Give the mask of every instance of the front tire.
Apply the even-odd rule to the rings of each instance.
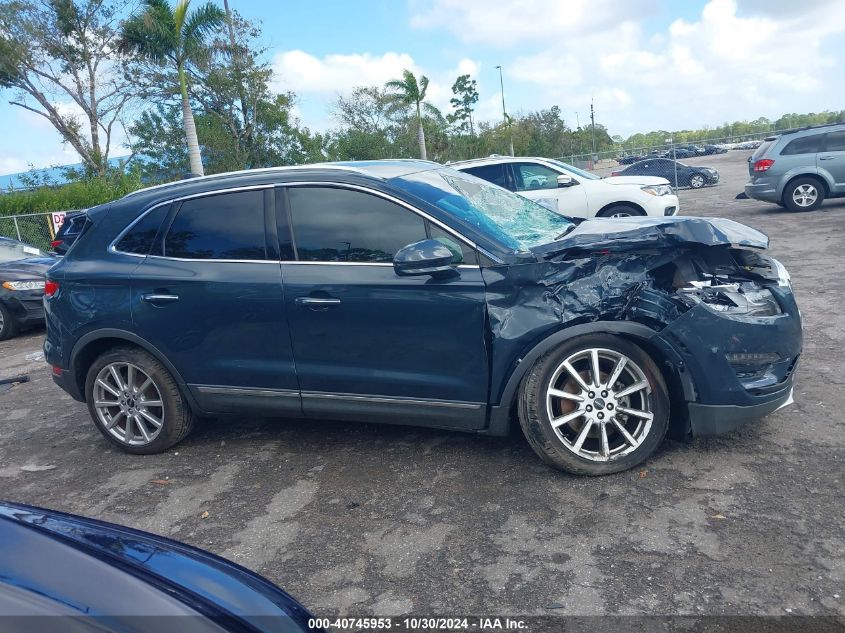
[[[706,182],[706,178],[703,174],[695,173],[690,176],[688,184],[691,188],[695,189],[699,189],[705,186]]]
[[[6,306],[0,303],[0,341],[12,338],[18,334],[19,330],[19,326],[13,315],[11,313]]]
[[[619,204],[604,209],[597,214],[597,217],[608,218],[640,217],[646,215],[645,213],[638,209],[629,205]]]
[[[787,208],[793,211],[811,211],[816,209],[824,202],[825,192],[824,187],[817,179],[810,177],[803,177],[796,179],[789,183],[784,190],[782,201]]]
[[[194,421],[192,413],[172,375],[159,361],[143,350],[129,347],[119,347],[105,353],[96,359],[87,373],[85,391],[89,412],[98,430],[112,443],[128,453],[139,454],[161,453],[184,439],[192,430]]]
[[[621,338],[604,333],[573,338],[542,356],[529,371],[520,390],[519,403],[520,424],[531,447],[547,464],[570,473],[582,475],[603,475],[627,470],[641,463],[654,453],[665,437],[669,423],[669,402],[666,384],[656,364],[641,348]]]

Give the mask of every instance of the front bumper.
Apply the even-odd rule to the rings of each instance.
[[[746,422],[765,416],[789,401],[792,391],[795,370],[802,348],[802,330],[799,312],[790,288],[773,286],[769,288],[781,307],[782,314],[770,317],[737,317],[715,312],[703,305],[696,306],[679,317],[657,335],[658,341],[670,347],[677,353],[679,373],[685,385],[683,403],[687,420],[685,432],[694,436],[719,434],[731,431]],[[773,360],[762,361],[758,368],[734,364],[728,359],[737,355],[756,355],[772,355]],[[680,405],[673,413],[681,414]]]
[[[648,216],[659,217],[676,216],[680,208],[680,202],[677,195],[671,194],[660,196],[650,196],[641,203]]]
[[[11,291],[0,288],[0,300],[10,312],[18,324],[25,326],[43,323],[45,318],[43,306],[43,291]]]

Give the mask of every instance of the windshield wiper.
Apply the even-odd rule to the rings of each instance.
[[[554,238],[554,241],[561,239],[570,233],[570,232],[576,228],[576,224],[571,224],[562,232]]]

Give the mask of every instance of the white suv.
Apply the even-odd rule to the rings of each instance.
[[[592,217],[670,216],[677,214],[679,207],[679,200],[666,179],[652,176],[616,176],[603,178],[554,159],[518,157],[491,156],[487,158],[449,163],[449,167],[466,172],[525,196],[562,215],[587,218]]]

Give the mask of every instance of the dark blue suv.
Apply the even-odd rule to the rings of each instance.
[[[574,473],[603,474],[630,468],[647,458],[664,439],[725,432],[788,403],[802,340],[800,319],[786,270],[763,252],[769,240],[753,229],[728,220],[670,217],[573,222],[496,185],[430,162],[395,160],[257,170],[199,178],[143,190],[88,211],[88,223],[66,257],[49,271],[45,302],[48,326],[45,352],[56,382],[76,399],[87,403],[96,426],[109,441],[132,453],[154,453],[171,447],[190,433],[195,417],[227,415],[296,416],[408,424],[503,436],[517,418],[531,446],[549,464]]]

